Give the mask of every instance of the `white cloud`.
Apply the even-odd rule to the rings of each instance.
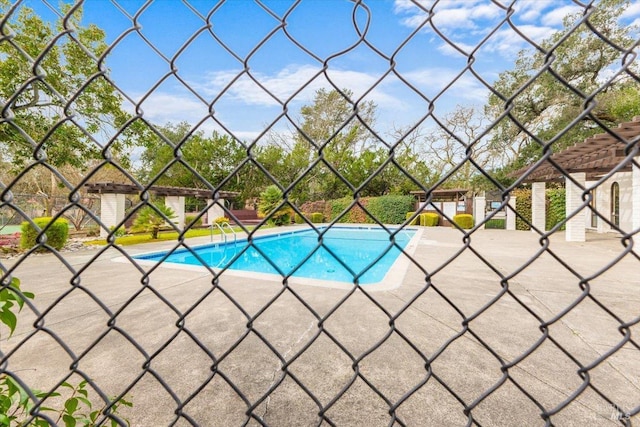
[[[582,9],[578,6],[574,6],[569,5],[557,8],[545,13],[541,20],[544,25],[551,26],[560,26],[563,24],[563,20],[569,15],[577,12]]]
[[[291,65],[272,75],[260,73],[252,73],[253,77],[281,102],[285,102],[292,96],[296,94],[296,101],[309,103],[310,99],[302,99],[307,94],[312,93],[321,88],[331,89],[332,87],[323,74],[319,74],[322,68],[309,65]],[[230,86],[225,97],[235,102],[243,104],[261,106],[279,106],[276,100],[247,76],[243,75]],[[349,70],[329,69],[326,74],[338,88],[346,88],[352,90],[355,98],[360,97],[372,87],[380,77],[371,73]],[[220,93],[239,72],[231,70],[208,73],[205,82],[197,85],[198,89],[204,94],[214,97]],[[391,108],[401,108],[403,104],[397,99],[385,91],[386,82],[382,82],[367,95],[366,99]],[[304,85],[304,96],[297,93]]]
[[[476,21],[495,18],[503,13],[500,8],[493,3],[485,0],[443,0],[435,4],[434,13],[432,21],[435,26],[441,29],[474,29],[478,26]],[[426,12],[406,0],[396,0],[394,4],[394,13],[409,15],[404,17],[401,21],[403,25],[414,28],[423,23],[427,16]],[[422,6],[428,9],[434,5],[433,1],[419,2]]]
[[[190,96],[185,93],[172,93],[165,91],[154,91],[141,105],[143,116],[146,120],[157,126],[162,126],[170,122],[176,124],[183,121],[190,123],[192,125],[199,123],[208,116],[208,106],[195,98]],[[222,134],[228,133],[210,117],[199,125],[198,129],[208,135],[215,131]],[[237,137],[242,140],[249,140],[258,136],[260,131],[235,130],[231,127],[230,131]],[[130,103],[126,103],[123,107],[125,110],[133,114],[134,110]],[[142,98],[143,94],[132,93],[132,99],[137,100]]]
[[[244,75],[233,81],[242,72],[238,70],[225,70],[205,74],[204,80],[198,83],[188,82],[207,102],[211,102],[226,88],[226,92],[214,105],[215,117],[223,122],[234,135],[242,140],[254,140],[282,110],[278,102],[248,77]],[[376,102],[380,116],[394,117],[410,111],[414,106],[399,94],[399,85],[404,85],[396,77],[391,75],[376,85],[381,75],[359,71],[334,69],[329,68],[326,73],[329,79],[339,88],[346,88],[352,90],[355,100],[364,95],[364,100]],[[206,118],[199,128],[207,134],[213,131],[224,132],[222,128],[211,119],[206,119],[210,107],[187,91],[176,87],[175,92],[169,87],[154,91],[141,105],[146,120],[161,125],[169,122],[176,123],[185,121],[194,125]],[[295,117],[301,105],[311,102],[314,92],[320,88],[333,89],[324,74],[317,75],[321,68],[307,65],[297,66],[293,65],[284,68],[273,74],[254,73],[254,77],[275,96],[283,102],[295,94],[294,100],[287,104],[291,113]],[[134,100],[140,100],[145,94],[131,94]],[[302,92],[297,93],[303,85],[307,85]],[[133,108],[129,106],[128,110],[133,112]]]
[[[255,140],[262,132],[260,131],[234,131],[233,133],[235,137],[236,137],[242,141],[246,141],[251,142]]]
[[[624,19],[630,19],[640,15],[640,2],[635,2],[628,6],[626,10],[621,14],[621,18]]]
[[[169,122],[176,123],[182,121],[186,121],[194,123],[202,119],[207,114],[208,109],[205,104],[193,97],[190,97],[185,94],[175,94],[162,91],[154,91],[141,105],[145,118],[153,123],[162,124]],[[141,97],[134,95],[134,99]]]
[[[542,14],[545,9],[553,5],[553,4],[557,4],[557,0],[520,0],[514,4],[514,9],[516,10],[516,14],[519,19],[526,22],[533,22],[537,20]]]
[[[447,68],[433,68],[428,69],[417,70],[403,74],[407,79],[419,89],[427,91],[432,95],[434,95],[446,87],[460,71]],[[465,73],[447,90],[446,95],[452,97],[460,99],[464,102],[482,102],[486,101],[488,94],[488,89],[483,85],[471,74]]]
[[[415,3],[410,0],[394,0],[394,6],[393,10],[396,14],[408,12],[409,11],[414,12],[419,10]],[[424,2],[424,1],[419,3],[428,9],[433,2],[434,1]]]
[[[448,43],[444,43],[437,47],[439,52],[447,56],[455,57],[456,58],[460,58],[462,54],[456,49]],[[472,45],[459,42],[454,42],[457,46],[468,54],[476,47]]]
[[[520,49],[531,47],[531,43],[526,40],[510,28],[505,28],[497,32],[483,45],[482,49],[488,52],[495,52],[507,57],[513,57]],[[517,28],[528,38],[538,43],[557,30],[551,27],[528,25],[519,25]]]

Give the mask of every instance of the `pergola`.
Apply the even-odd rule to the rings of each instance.
[[[470,191],[467,189],[456,188],[454,189],[436,189],[431,191],[432,201],[455,201],[464,200],[465,196]],[[417,190],[409,192],[417,198],[418,202],[426,202],[426,192],[422,190]]]
[[[588,181],[597,181],[611,172],[632,172],[631,185],[631,225],[634,230],[640,228],[640,169],[632,163],[632,159],[635,154],[636,163],[640,162],[639,154],[637,150],[640,145],[640,116],[636,116],[631,122],[620,123],[617,128],[612,128],[609,132],[596,135],[554,154],[544,161],[521,169],[510,174],[517,179],[524,177],[523,182],[532,182],[532,225],[539,230],[545,230],[545,182],[565,181],[566,189],[566,211],[567,217],[577,211],[583,203],[583,196],[586,191]],[[566,241],[585,241],[586,225],[586,209],[580,209],[578,213],[569,220],[566,226]]]
[[[429,210],[429,204],[432,210],[434,207],[445,213],[450,218],[459,213],[468,213],[468,207],[472,208],[471,204],[471,198],[468,198],[469,189],[459,188],[453,188],[449,189],[435,189],[429,192],[430,200],[428,205],[426,204],[427,200],[427,194],[424,190],[410,191],[410,194],[416,198],[416,209],[421,210],[425,209]],[[450,225],[450,222],[444,218],[440,218],[440,225]]]
[[[207,212],[207,224],[211,224],[214,219],[224,215],[224,200],[236,197],[238,193],[225,191],[214,192],[210,190],[167,186],[152,186],[148,188],[131,184],[124,184],[109,182],[102,182],[98,183],[85,183],[88,193],[101,194],[100,215],[101,221],[107,228],[101,228],[100,235],[107,236],[109,227],[115,227],[123,221],[125,214],[125,195],[141,195],[145,190],[157,196],[165,197],[165,205],[171,208],[176,213],[175,225],[182,229],[185,224],[185,197],[189,196],[207,200],[208,207]]]

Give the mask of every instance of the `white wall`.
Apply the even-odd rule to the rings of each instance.
[[[632,172],[618,172],[599,186],[596,191],[596,207],[599,213],[610,220],[611,218],[611,187],[614,182],[618,182],[620,193],[620,228],[625,231],[631,231],[633,227],[632,220]],[[606,232],[611,231],[611,227],[598,217],[598,232]],[[590,229],[590,211],[586,219],[586,224]],[[592,182],[587,185],[592,185]]]

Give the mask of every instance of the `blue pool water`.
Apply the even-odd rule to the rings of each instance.
[[[248,245],[246,240],[231,241],[201,246],[194,249],[203,261],[211,267],[246,271],[281,275],[265,257],[269,258],[284,274],[298,277],[354,283],[354,276],[338,259],[352,270],[357,276],[382,254],[385,255],[359,278],[359,284],[370,284],[382,281],[388,270],[398,257],[400,250],[396,247],[391,245],[389,233],[382,229],[350,227],[335,227],[328,230],[323,236],[323,246],[318,248],[318,233],[312,229],[297,231],[276,235],[255,237],[251,246],[234,261],[234,257],[242,252]],[[171,254],[164,262],[193,265],[203,265],[192,252],[184,248]],[[395,235],[395,242],[404,249],[415,233],[415,230],[407,229]],[[160,261],[167,252],[136,256],[137,259]],[[313,253],[311,257],[298,268],[298,266],[309,253]],[[265,255],[260,254],[256,247]]]

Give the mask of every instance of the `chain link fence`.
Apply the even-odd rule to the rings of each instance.
[[[410,31],[381,40],[372,35],[380,3],[362,1],[315,3],[331,21],[348,21],[353,42],[337,52],[323,54],[322,42],[306,40],[296,29],[312,23],[307,2],[178,2],[171,6],[187,12],[198,27],[170,54],[155,45],[153,26],[166,25],[179,36],[182,25],[153,19],[156,3],[113,2],[100,4],[119,20],[120,30],[107,41],[97,28],[83,25],[79,14],[91,4],[4,3],[0,27],[2,85],[0,214],[34,224],[32,212],[18,198],[35,174],[46,175],[67,201],[50,212],[54,219],[80,213],[101,226],[107,236],[105,244],[70,253],[50,246],[41,227],[35,246],[0,259],[2,286],[17,298],[2,297],[3,321],[14,333],[2,333],[2,425],[307,425],[486,425],[632,425],[640,421],[640,346],[636,338],[640,319],[640,261],[634,243],[640,224],[639,133],[631,117],[612,119],[606,114],[638,101],[637,32],[625,39],[604,15],[608,2],[568,3],[577,14],[560,35],[543,43],[515,22],[516,11],[536,2],[484,2],[496,21],[469,47],[444,26],[448,2],[395,2],[395,11],[412,11]],[[147,245],[121,246],[95,199],[85,196],[86,184],[98,181],[130,185],[138,197],[116,225],[125,224],[151,203],[159,185],[192,186],[209,195],[202,217],[212,208],[239,223],[236,239],[247,236],[248,246],[237,249],[226,263],[212,266],[197,248],[214,237],[187,238],[198,217],[177,225],[156,206],[155,211],[179,234],[176,239]],[[435,208],[453,227],[411,226],[421,213],[413,211],[398,225],[385,224],[365,197],[395,179],[432,201],[437,191],[468,184],[468,198],[489,190],[498,195],[489,205],[482,197],[473,226],[462,228],[445,208]],[[567,216],[550,230],[516,210],[512,193],[545,167],[551,170],[540,181],[567,183]],[[356,209],[373,227],[384,230],[386,243],[360,271],[327,240]],[[144,113],[169,79],[187,93],[202,113],[177,139]],[[281,58],[271,42],[278,39],[316,64],[291,93],[284,93],[251,67],[254,58],[264,55]],[[268,226],[284,210],[301,219],[297,228],[311,228],[315,244],[288,268],[259,244],[262,235],[282,231]],[[387,134],[371,120],[371,96],[393,77],[405,97],[419,99],[423,105],[406,128]],[[404,67],[406,45],[423,42],[426,33],[431,41],[423,46],[426,64],[435,40],[462,63],[456,74],[421,86]],[[470,79],[490,95],[486,122],[470,137],[438,109],[452,98],[465,101],[458,88]],[[133,72],[158,76],[142,94],[126,90],[109,69],[110,60],[125,52],[132,39],[154,54],[154,63]],[[226,120],[240,112],[229,104],[241,86],[270,99],[271,119],[249,138],[235,133]],[[530,72],[489,78],[478,70],[504,32],[527,42],[531,55],[516,58],[520,66],[531,60]],[[203,67],[222,58],[241,68],[206,88],[182,76],[183,57],[200,42],[215,47],[210,57],[199,57]],[[414,167],[434,154],[423,146],[406,155],[409,144],[420,139],[420,128],[432,126],[456,148],[459,157],[435,177]],[[306,126],[295,114],[300,99],[320,90],[332,106],[344,102],[349,107],[333,128]],[[341,60],[353,54],[369,55],[385,65],[357,94],[336,83]],[[271,183],[281,195],[254,229],[235,218],[224,198],[239,197],[253,201]],[[351,275],[350,284],[298,279],[296,272],[322,250]],[[353,178],[337,156],[346,149],[344,130],[364,135],[352,163],[374,150],[384,157],[363,176]],[[321,228],[301,206],[331,186],[349,195]],[[251,250],[277,273],[277,281],[254,272],[239,273],[230,266]],[[263,16],[268,25],[240,29],[256,35],[249,46],[237,47],[238,33],[224,26],[246,18],[248,11]],[[398,251],[401,262],[376,285],[363,284],[365,274],[390,251]],[[228,151],[208,152],[196,145],[202,128],[215,129],[241,157]],[[498,178],[495,160],[521,142],[521,171]],[[277,136],[284,123],[292,136],[282,138],[284,169],[262,157],[264,145]],[[532,232],[484,228],[505,211],[527,224]],[[586,242],[564,241],[587,216],[599,233],[586,233]],[[568,105],[537,111],[547,88]],[[59,23],[48,30],[24,10],[30,5]],[[168,257],[183,253],[195,257],[201,266],[176,267]],[[179,105],[165,98],[164,115],[179,121]],[[564,114],[566,125],[549,135],[549,122]],[[583,142],[575,156],[555,157],[566,147]],[[577,57],[566,57],[570,44],[584,44]],[[164,251],[157,262],[143,258],[149,251]],[[290,154],[305,146],[303,166]],[[402,244],[402,232],[417,232],[408,245]],[[159,159],[161,164],[143,174],[138,169]],[[20,298],[26,301],[16,318],[13,313]],[[189,176],[193,185],[183,184],[178,171]],[[76,75],[55,74],[66,66]],[[21,421],[9,419],[24,407]],[[499,135],[511,145],[496,146]],[[194,145],[201,155],[187,158]]]

